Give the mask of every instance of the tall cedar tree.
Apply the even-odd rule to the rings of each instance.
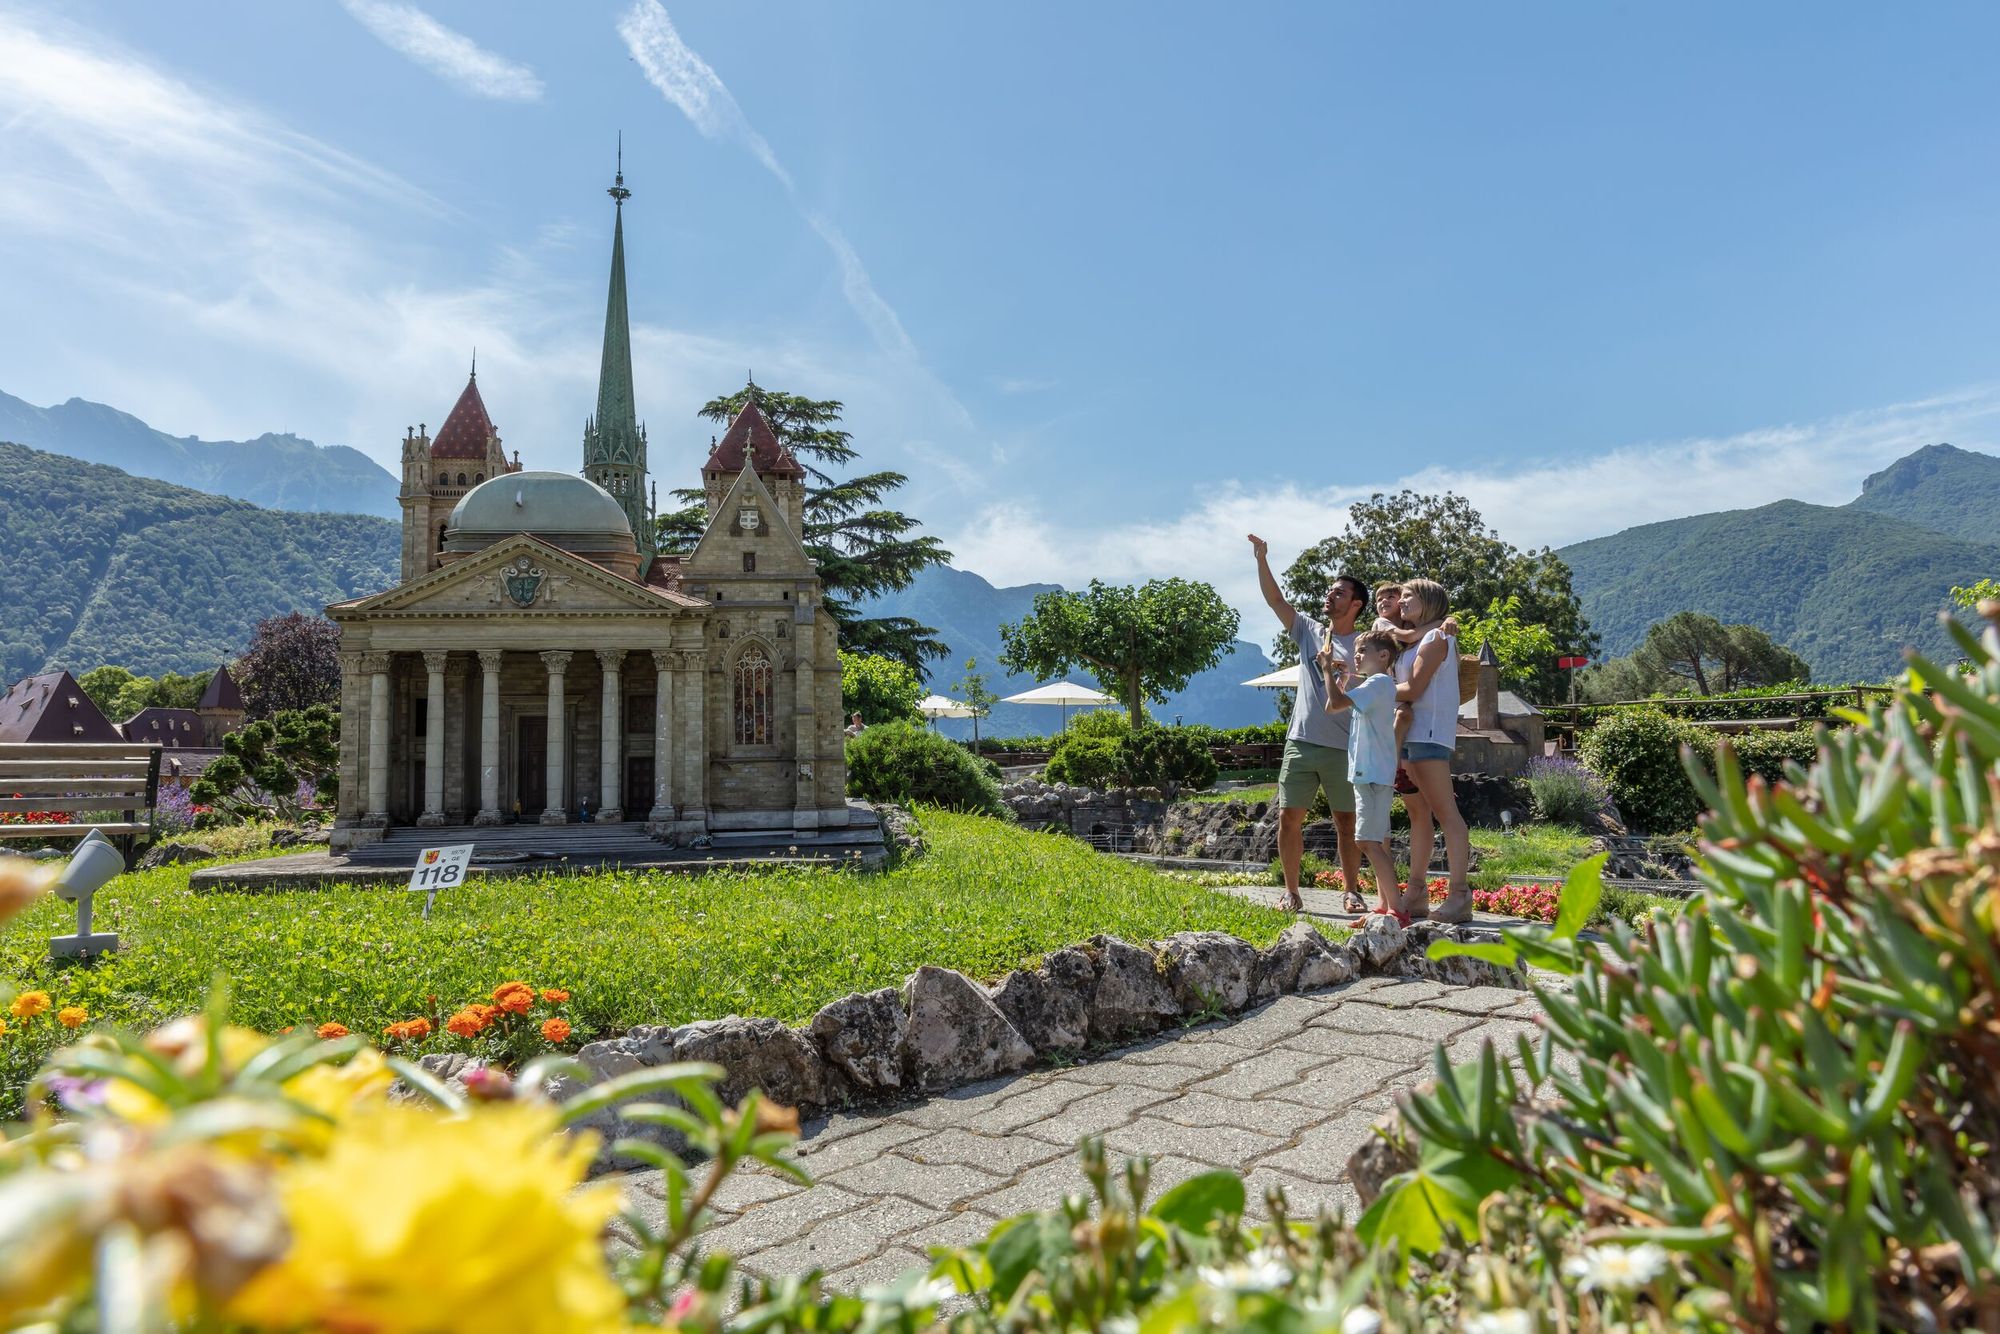
[[[1449,492],[1431,496],[1406,490],[1393,496],[1378,493],[1350,507],[1345,531],[1307,548],[1286,570],[1281,579],[1291,605],[1316,612],[1334,575],[1351,572],[1372,587],[1393,580],[1425,576],[1446,586],[1453,609],[1484,613],[1496,599],[1519,596],[1519,620],[1547,627],[1557,654],[1593,655],[1599,641],[1583,615],[1567,564],[1551,549],[1521,551],[1499,537],[1464,497]],[[1534,699],[1558,700],[1565,683],[1552,658],[1537,666],[1525,683]],[[1288,636],[1279,635],[1273,645],[1282,663],[1296,662],[1297,650]]]
[[[804,508],[806,549],[818,561],[826,610],[839,626],[839,644],[846,651],[890,657],[906,664],[923,679],[928,679],[927,660],[945,657],[950,647],[936,637],[936,630],[903,616],[863,617],[860,606],[873,597],[907,587],[922,569],[947,563],[952,557],[936,537],[915,535],[920,522],[886,506],[884,498],[907,482],[905,474],[884,470],[839,480],[828,469],[858,459],[850,434],[839,426],[843,405],[839,400],[818,400],[752,385],[706,403],[698,415],[727,426],[753,395],[779,439],[789,447],[808,474]],[[681,507],[658,519],[659,548],[664,554],[687,553],[697,542],[707,521],[702,490],[681,488],[672,494]]]
[[[244,696],[247,716],[253,720],[320,705],[338,709],[340,681],[338,626],[325,617],[296,612],[259,621],[249,647],[233,671]]]

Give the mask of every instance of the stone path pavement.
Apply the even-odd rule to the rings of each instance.
[[[1076,1065],[968,1086],[920,1103],[808,1122],[797,1155],[816,1182],[809,1190],[762,1171],[738,1173],[719,1192],[710,1244],[732,1252],[752,1270],[773,1275],[823,1269],[833,1287],[855,1289],[927,1263],[924,1247],[979,1240],[1002,1216],[1057,1204],[1065,1194],[1086,1189],[1075,1163],[1075,1145],[1083,1135],[1102,1134],[1114,1156],[1151,1155],[1155,1192],[1216,1166],[1245,1172],[1254,1214],[1268,1186],[1281,1186],[1297,1213],[1358,1203],[1345,1178],[1345,1163],[1399,1088],[1428,1079],[1433,1046],[1443,1041],[1456,1061],[1468,1058],[1487,1037],[1511,1051],[1516,1033],[1533,1033],[1538,1004],[1528,993],[1489,987],[1455,988],[1420,980],[1369,978],[1313,994],[1288,996],[1232,1020],[1180,1031]],[[657,1215],[661,1205],[657,1172],[622,1177],[629,1201]]]

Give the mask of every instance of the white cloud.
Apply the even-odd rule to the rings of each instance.
[[[543,95],[543,84],[531,68],[484,49],[466,36],[442,25],[419,8],[386,0],[341,0],[345,10],[383,43],[463,91],[481,97],[513,101],[535,101]]]
[[[1519,546],[1564,545],[1635,526],[1705,512],[1753,507],[1787,498],[1837,505],[1854,498],[1865,475],[1926,444],[1947,441],[1979,450],[1996,437],[1994,418],[2000,415],[2000,385],[1990,385],[1807,424],[1764,428],[1729,436],[1617,448],[1584,459],[1530,461],[1511,469],[1437,469],[1351,486],[1284,485],[1253,490],[1229,484],[1176,515],[1079,529],[1053,521],[1032,503],[1016,499],[994,504],[943,537],[957,567],[978,572],[996,585],[1049,581],[1077,588],[1094,577],[1122,583],[1175,575],[1208,580],[1243,614],[1245,638],[1259,639],[1267,619],[1246,540],[1252,531],[1271,542],[1273,564],[1281,567],[1308,545],[1341,531],[1349,505],[1379,491],[1456,492],[1466,496],[1503,538]]]

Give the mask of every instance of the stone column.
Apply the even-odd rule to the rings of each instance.
[[[797,654],[794,676],[794,714],[793,733],[795,768],[795,794],[794,827],[801,830],[816,829],[819,824],[814,765],[817,758],[815,715],[813,700],[814,672],[809,643],[794,641],[805,646]]]
[[[564,701],[566,667],[573,655],[571,651],[545,651],[539,655],[548,672],[546,778],[548,805],[539,818],[542,824],[564,824],[568,819],[563,790],[565,772],[566,738]]]
[[[361,672],[362,653],[352,650],[342,650],[338,656],[341,675],[340,706],[343,722],[339,767],[338,822],[357,826],[364,813],[366,762],[364,743],[366,735],[366,710],[364,684]]]
[[[499,689],[503,652],[499,650],[479,650],[477,655],[482,671],[480,750],[480,806],[473,823],[479,826],[497,826],[504,820],[500,805],[500,714]]]
[[[707,668],[705,651],[690,651],[681,653],[679,665],[686,697],[682,711],[684,721],[681,726],[680,748],[689,756],[690,777],[681,798],[682,819],[706,829],[706,784],[709,756],[705,735]]]
[[[379,825],[388,823],[390,726],[392,718],[389,677],[391,654],[372,653],[364,656],[362,666],[370,681],[368,716],[367,796],[365,818]]]
[[[439,827],[444,825],[444,777],[446,713],[445,675],[449,654],[442,650],[429,650],[422,653],[427,675],[424,808],[417,822],[421,827]]]
[[[622,702],[622,664],[627,651],[623,649],[601,649],[596,652],[602,670],[601,702],[599,811],[596,819],[607,822],[622,821],[622,749],[623,733]]]
[[[672,766],[678,757],[673,743],[675,666],[680,654],[667,650],[653,650],[651,656],[656,669],[654,763],[654,789],[648,823],[657,826],[674,820]]]

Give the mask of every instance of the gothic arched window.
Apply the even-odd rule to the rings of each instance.
[[[459,472],[456,479],[457,485],[462,487],[467,485],[467,478],[465,473]]]
[[[773,691],[772,663],[760,646],[752,645],[738,658],[734,673],[734,740],[737,745],[767,745],[772,743]]]
[[[482,484],[485,479],[483,472],[473,474],[473,481],[474,485]]]

